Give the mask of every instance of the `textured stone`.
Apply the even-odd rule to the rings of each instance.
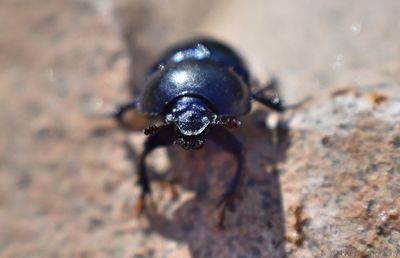
[[[310,0],[273,2],[257,1],[143,1],[111,0],[37,1],[3,0],[0,4],[0,193],[0,257],[285,257],[398,257],[400,253],[400,122],[399,2],[394,0],[376,1],[335,1],[329,4]],[[129,88],[134,94],[140,90],[140,76],[160,51],[174,41],[202,33],[220,37],[242,51],[257,78],[264,80],[274,71],[281,81],[283,94],[290,103],[311,94],[313,100],[283,116],[276,127],[265,127],[265,121],[274,121],[276,117],[259,108],[242,120],[242,127],[233,130],[247,148],[245,191],[235,213],[228,213],[225,230],[218,230],[216,203],[235,166],[233,158],[211,144],[196,152],[187,152],[176,147],[155,152],[148,161],[153,178],[160,178],[153,185],[154,206],[142,217],[135,215],[139,189],[135,185],[135,165],[144,137],[140,131],[127,134],[112,122],[97,115],[109,112],[115,103],[127,100]],[[136,129],[149,122],[134,115]],[[173,186],[164,180],[173,177],[179,183]]]

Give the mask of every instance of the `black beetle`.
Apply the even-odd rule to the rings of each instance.
[[[265,90],[275,87],[275,80],[262,89],[251,93],[251,84],[249,72],[241,58],[229,47],[217,41],[208,39],[200,39],[183,43],[172,48],[163,55],[159,62],[149,70],[145,83],[144,91],[140,97],[118,108],[114,116],[120,123],[124,113],[132,108],[152,117],[161,117],[165,122],[161,125],[154,125],[144,130],[147,136],[143,152],[138,163],[139,183],[142,189],[141,199],[144,203],[146,195],[150,193],[149,179],[146,172],[145,159],[148,154],[158,147],[170,145],[175,143],[186,149],[200,149],[208,138],[228,152],[234,155],[237,161],[237,167],[234,177],[221,197],[217,207],[222,207],[219,225],[223,226],[225,209],[234,210],[234,203],[242,176],[242,169],[244,161],[244,153],[242,145],[226,128],[232,128],[241,125],[237,117],[250,113],[252,100],[257,101],[274,110],[280,112],[285,110],[279,95],[269,96],[264,95]]]

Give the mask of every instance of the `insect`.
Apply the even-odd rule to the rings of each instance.
[[[278,95],[268,96],[264,94],[266,90],[275,86],[275,81],[253,93],[251,87],[250,75],[241,57],[225,44],[209,39],[198,39],[180,44],[168,50],[161,58],[149,71],[144,83],[144,91],[140,97],[120,106],[113,116],[121,123],[124,113],[129,110],[135,109],[151,117],[162,118],[163,122],[161,125],[153,125],[145,129],[144,133],[148,136],[144,144],[144,149],[138,162],[138,183],[141,187],[141,201],[145,203],[145,198],[151,192],[150,181],[146,171],[145,161],[148,154],[157,148],[177,144],[187,150],[201,148],[207,140],[213,141],[224,150],[232,154],[237,162],[235,174],[228,184],[218,203],[218,207],[221,208],[219,226],[223,227],[226,210],[234,211],[235,205],[243,172],[243,167],[245,160],[243,146],[229,130],[240,125],[238,117],[248,114],[251,109],[252,101],[256,101],[278,112],[282,112],[286,109]]]

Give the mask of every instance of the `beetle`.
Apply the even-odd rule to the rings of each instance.
[[[150,68],[144,82],[144,89],[140,97],[118,107],[113,116],[118,122],[122,121],[124,113],[131,109],[135,109],[151,117],[162,118],[163,124],[150,126],[143,131],[147,136],[138,164],[138,183],[141,187],[141,200],[143,204],[147,195],[151,192],[150,183],[145,164],[146,156],[157,148],[177,144],[186,150],[197,149],[201,148],[207,140],[211,140],[235,157],[237,164],[235,173],[219,201],[217,207],[221,208],[219,226],[223,227],[226,210],[234,211],[235,201],[238,195],[241,178],[243,177],[244,151],[242,144],[237,139],[228,129],[241,125],[238,117],[248,114],[251,109],[252,101],[257,101],[275,111],[280,112],[286,111],[278,94],[266,96],[265,91],[276,86],[276,80],[272,80],[267,86],[253,93],[249,72],[243,60],[231,47],[212,39],[195,39],[177,45],[166,51],[155,65]]]

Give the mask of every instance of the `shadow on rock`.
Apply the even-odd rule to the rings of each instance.
[[[217,227],[218,217],[218,211],[216,205],[225,187],[233,175],[236,164],[235,159],[210,142],[200,151],[185,151],[173,148],[169,152],[172,165],[168,172],[174,176],[184,191],[188,190],[195,193],[195,197],[182,203],[178,208],[159,207],[158,212],[147,212],[147,217],[150,221],[149,232],[156,232],[182,243],[188,244],[192,257],[285,257],[284,236],[284,217],[282,205],[282,196],[279,178],[280,172],[276,165],[286,159],[286,151],[290,144],[287,126],[282,122],[275,131],[265,128],[263,121],[266,113],[259,111],[244,119],[242,128],[232,131],[241,140],[246,149],[246,157],[245,176],[243,188],[244,192],[242,200],[238,201],[235,213],[228,212],[226,217],[225,228],[221,230]],[[169,205],[173,206],[174,201],[170,201]]]

